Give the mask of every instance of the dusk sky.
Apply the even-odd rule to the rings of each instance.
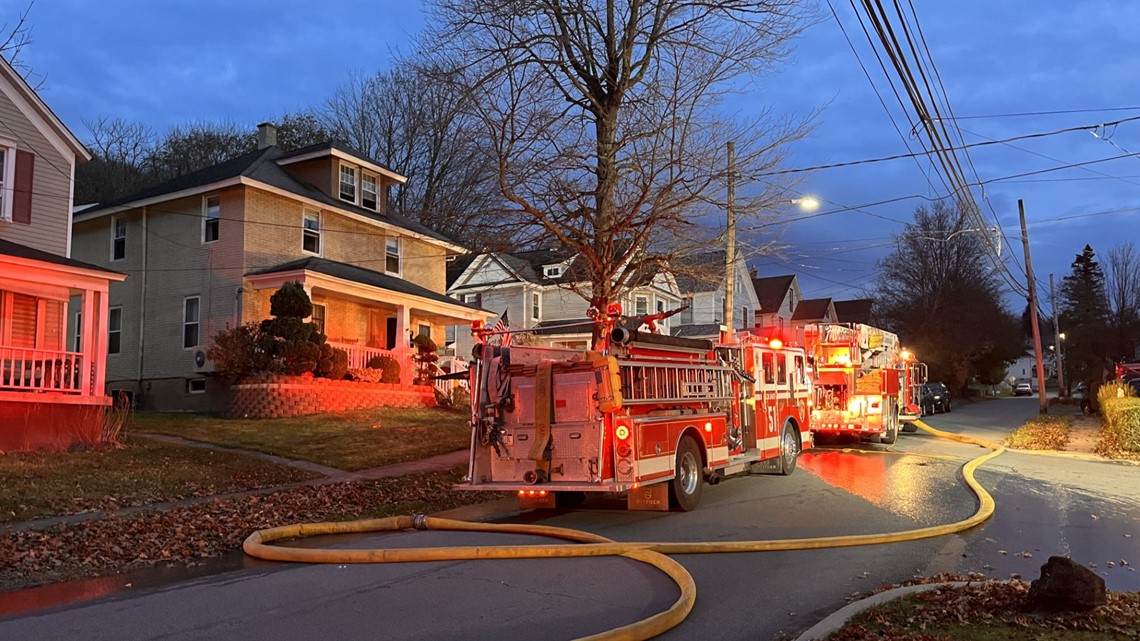
[[[406,52],[425,19],[418,3],[346,1],[319,4],[286,1],[170,2],[39,0],[30,14],[33,42],[22,57],[42,83],[41,95],[82,140],[88,136],[82,121],[104,115],[145,122],[158,130],[192,121],[230,120],[249,127],[287,111],[320,104],[353,71],[369,73],[388,67],[395,51]],[[967,144],[1140,116],[1140,59],[1136,58],[1140,4],[1100,1],[1078,3],[964,0],[945,2],[915,0],[916,11]],[[1062,277],[1086,242],[1102,257],[1119,241],[1140,239],[1136,198],[1140,193],[1140,156],[1000,181],[994,179],[1140,151],[1140,120],[1099,132],[1108,142],[1081,131],[971,150],[984,191],[1006,235],[1001,254],[1016,274],[1023,263],[1016,202],[1025,199],[1035,269],[1046,298],[1050,271]],[[828,103],[811,138],[794,146],[788,167],[801,167],[907,153],[903,140],[919,148],[848,4],[833,0],[846,29],[903,132],[897,134],[826,4],[778,75],[755,79],[728,107],[746,116],[765,104],[781,114],[803,114]],[[784,230],[785,256],[755,259],[762,275],[798,273],[807,297],[857,298],[875,277],[875,266],[921,197],[789,223]],[[937,197],[923,173],[930,161],[903,160],[816,171],[798,188],[823,200],[820,212],[908,196]],[[1103,111],[994,118],[1011,113],[1096,109]],[[3,2],[5,19],[10,23],[26,2]],[[1009,297],[1019,314],[1025,302]]]

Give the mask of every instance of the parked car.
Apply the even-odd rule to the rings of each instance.
[[[939,412],[951,412],[951,396],[948,388],[942,382],[931,382],[923,385],[922,392],[922,407],[924,415],[933,414]]]
[[[1029,396],[1033,395],[1033,391],[1032,387],[1030,383],[1017,383],[1013,391],[1014,396]]]

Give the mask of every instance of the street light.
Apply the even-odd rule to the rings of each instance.
[[[1064,341],[1066,337],[1064,332],[1060,332],[1058,335],[1058,341],[1056,341],[1057,351],[1057,368],[1058,394],[1060,394],[1064,385],[1063,368],[1063,363],[1064,359],[1063,350]],[[1066,396],[1071,396],[1071,394],[1067,392]]]
[[[799,206],[804,211],[810,212],[816,210],[820,205],[820,201],[812,195],[805,195],[804,197],[793,199],[790,202]]]

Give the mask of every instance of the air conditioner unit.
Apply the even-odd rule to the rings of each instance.
[[[200,349],[196,349],[193,354],[194,360],[194,371],[200,373],[211,373],[216,371],[215,364],[207,359],[205,351]]]

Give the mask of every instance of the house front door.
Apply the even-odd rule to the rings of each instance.
[[[396,345],[397,331],[397,319],[394,317],[390,317],[385,320],[387,321],[386,328],[386,349],[391,350],[395,349]]]

